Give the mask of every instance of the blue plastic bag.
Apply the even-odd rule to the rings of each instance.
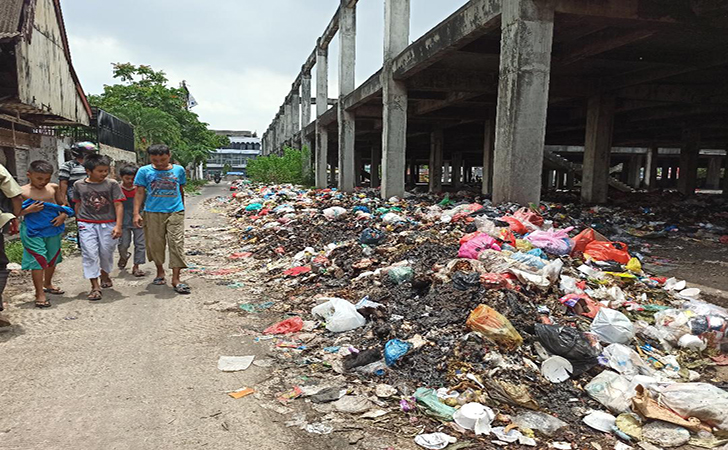
[[[384,355],[386,364],[391,367],[399,360],[408,353],[413,346],[411,343],[402,341],[398,339],[392,339],[386,343]]]

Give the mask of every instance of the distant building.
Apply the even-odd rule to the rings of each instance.
[[[228,136],[230,143],[226,148],[217,149],[209,158],[203,170],[204,177],[213,176],[216,174],[222,174],[226,165],[228,165],[228,173],[243,176],[247,175],[247,165],[249,160],[254,159],[261,154],[261,140],[253,133],[246,131],[218,130],[216,134]]]

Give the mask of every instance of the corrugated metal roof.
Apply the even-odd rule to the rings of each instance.
[[[20,24],[23,7],[25,0],[2,0],[0,3],[0,39],[10,38],[16,36],[20,33]]]

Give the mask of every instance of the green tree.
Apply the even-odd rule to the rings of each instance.
[[[89,96],[89,101],[92,106],[99,107],[130,122],[135,128],[135,144],[138,152],[143,152],[152,144],[165,143],[173,149],[175,159],[183,165],[204,163],[214,149],[226,146],[229,142],[227,137],[218,135],[209,129],[209,124],[200,121],[197,114],[187,109],[187,93],[185,89],[167,86],[168,80],[164,71],[154,71],[151,66],[143,65],[136,66],[129,63],[118,63],[113,65],[113,76],[121,82],[105,86],[102,94]]]
[[[310,174],[304,173],[304,161],[309,160],[310,156],[310,152],[308,148],[301,150],[290,148],[285,148],[282,156],[273,155],[261,156],[249,161],[247,167],[247,172],[248,176],[252,181],[261,183],[272,184],[288,183],[309,186],[313,184]]]
[[[230,164],[229,163],[225,163],[222,169],[222,174],[225,175],[230,172],[232,168]]]

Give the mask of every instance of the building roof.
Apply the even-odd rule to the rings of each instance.
[[[232,136],[228,136],[231,143],[260,143],[262,139],[255,137],[254,137]]]
[[[14,41],[24,36],[28,39],[32,37],[35,6],[37,0],[0,0],[0,43],[10,41]],[[63,47],[63,51],[78,93],[89,117],[91,117],[92,113],[91,108],[72,63],[70,49],[60,4],[60,0],[52,0],[58,25],[60,29]]]
[[[252,155],[260,155],[261,151],[262,150],[254,150],[250,149],[246,150],[232,149],[216,149],[215,152],[217,154],[229,154]]]

